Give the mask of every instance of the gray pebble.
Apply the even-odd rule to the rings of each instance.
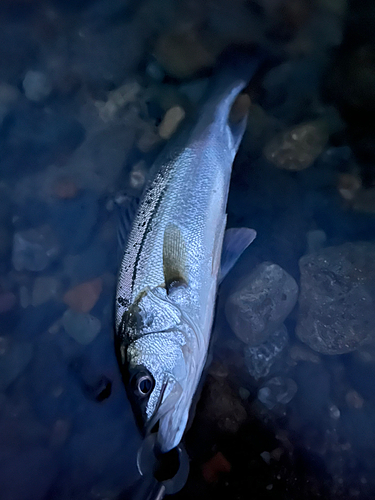
[[[292,310],[297,300],[298,286],[294,279],[278,265],[268,262],[264,262],[256,267],[244,280],[240,282],[226,302],[225,311],[226,317],[230,326],[239,339],[251,346],[255,346],[265,341],[283,322]]]
[[[42,277],[35,278],[34,286],[32,292],[31,305],[35,307],[40,305],[57,296],[59,289],[59,281],[55,278],[51,276]]]
[[[69,308],[64,314],[62,319],[62,323],[66,333],[79,343],[85,345],[89,344],[96,338],[100,331],[101,327],[101,323],[99,319],[89,314],[76,312]]]
[[[0,460],[2,465],[0,472],[0,488],[2,500],[25,499],[35,500],[45,498],[48,494],[58,472],[58,465],[55,457],[51,451],[38,445],[22,449],[2,448],[0,452]]]
[[[268,381],[259,389],[258,394],[258,398],[269,410],[273,409],[276,405],[280,404],[285,405],[291,401],[295,395],[297,391],[297,385],[294,380],[290,379],[291,378],[284,379],[281,377],[274,377]]]
[[[33,228],[25,231],[21,231],[14,234],[12,260],[14,268],[18,271],[26,270],[31,271],[42,271],[56,258],[59,252],[59,247],[55,236],[49,226],[44,226],[37,229]]]
[[[208,84],[208,79],[198,79],[200,80],[195,80],[191,82],[182,84],[180,87],[180,92],[186,96],[193,104],[197,104],[201,100],[203,95],[207,88]]]
[[[2,337],[0,356],[0,391],[3,391],[8,388],[11,383],[15,381],[26,368],[32,358],[33,352],[32,344],[25,342],[14,343],[9,339]]]
[[[288,333],[285,325],[281,325],[266,341],[258,346],[250,347],[252,346],[247,346],[244,351],[246,365],[251,376],[257,380],[268,375],[272,367],[281,356],[288,343]]]
[[[149,62],[146,68],[146,73],[149,77],[158,82],[160,82],[164,79],[165,75],[165,73],[163,69],[156,60],[154,60]]]
[[[23,87],[26,97],[30,100],[36,102],[42,101],[49,96],[52,90],[52,87],[50,82],[46,75],[42,72],[29,70],[26,74],[23,81]]]
[[[312,253],[316,252],[320,250],[325,246],[327,239],[326,233],[322,230],[316,229],[318,230],[312,230],[307,233],[307,253]]]

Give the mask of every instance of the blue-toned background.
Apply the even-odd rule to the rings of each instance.
[[[177,499],[371,499],[375,493],[375,117],[375,11],[371,1],[319,0],[49,0],[2,0],[0,7],[0,500],[109,500],[131,498],[137,480],[136,455],[141,442],[120,378],[113,346],[113,304],[118,264],[117,205],[141,194],[150,165],[185,117],[197,111],[220,54],[233,44],[247,49],[260,44],[272,62],[246,89],[252,101],[247,129],[234,165],[228,208],[229,227],[252,226],[259,234],[220,288],[209,368],[185,443],[191,459],[191,475]]]

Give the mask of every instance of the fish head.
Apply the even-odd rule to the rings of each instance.
[[[129,309],[128,320],[124,325],[126,336],[129,340],[126,346],[122,346],[122,367],[127,393],[138,425],[145,436],[156,429],[157,435],[157,444],[162,452],[166,452],[177,446],[181,440],[188,418],[189,410],[197,379],[195,357],[188,354],[191,353],[192,340],[197,334],[176,305],[169,300],[164,289],[157,290],[153,289],[144,294],[134,307]]]

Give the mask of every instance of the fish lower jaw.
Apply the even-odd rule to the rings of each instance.
[[[160,449],[162,453],[166,453],[178,446],[181,441],[186,427],[188,416],[188,412],[181,417],[174,415],[173,409],[159,420],[159,426],[157,438],[157,442]]]

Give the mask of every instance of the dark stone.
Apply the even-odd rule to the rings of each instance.
[[[65,115],[45,110],[30,104],[24,103],[6,117],[0,130],[0,171],[9,175],[19,176],[21,171],[34,171],[39,168],[43,168],[52,163],[59,162],[61,158],[71,154],[83,141],[85,136],[85,131],[82,125],[75,119]]]
[[[326,248],[317,253],[308,255],[300,259],[301,281],[301,290],[299,300],[299,309],[296,333],[300,339],[313,349],[324,354],[340,354],[349,352],[354,350],[366,341],[374,339],[373,325],[375,324],[375,245],[371,243],[347,243],[337,247]]]
[[[51,223],[59,237],[62,244],[65,248],[67,252],[75,253],[82,249],[89,241],[92,235],[93,229],[98,220],[99,208],[97,197],[92,192],[84,192],[72,199],[57,200],[51,207],[50,218],[51,216]]]
[[[2,500],[26,499],[31,500],[38,500],[45,497],[49,490],[58,472],[58,466],[54,457],[50,450],[39,446],[30,449],[21,451],[9,449],[3,449],[0,453],[0,488]]]
[[[251,346],[258,345],[263,342],[282,324],[293,308],[297,300],[298,286],[294,279],[279,266],[273,263],[265,262],[256,267],[234,290],[226,303],[225,309],[226,317],[234,333],[244,342]]]
[[[18,315],[18,320],[15,326],[15,333],[17,337],[28,339],[38,335],[45,331],[59,318],[66,308],[65,304],[54,302],[56,301],[51,300],[39,306],[35,307],[30,306],[23,310],[21,314]]]
[[[288,333],[285,326],[281,325],[266,341],[258,346],[253,347],[247,346],[244,351],[245,357],[245,362],[249,372],[255,379],[259,379],[268,375],[274,365],[281,356],[288,343]]]

